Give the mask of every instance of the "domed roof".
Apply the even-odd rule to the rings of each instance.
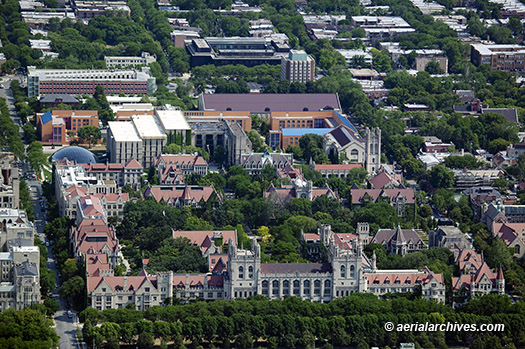
[[[77,163],[96,163],[96,159],[93,153],[81,147],[75,146],[68,146],[70,147],[63,148],[54,153],[51,157],[52,161],[58,161],[66,158],[71,161],[75,161]]]

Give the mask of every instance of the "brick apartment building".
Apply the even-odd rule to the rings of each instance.
[[[503,70],[511,72],[521,72],[525,71],[525,47],[518,45],[495,45],[473,44],[471,47],[471,62],[477,66],[484,64],[490,65],[492,70]]]

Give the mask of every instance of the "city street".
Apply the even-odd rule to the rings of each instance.
[[[68,309],[66,304],[60,297],[58,293],[60,282],[59,275],[53,253],[52,249],[49,245],[48,250],[48,257],[47,264],[48,268],[54,271],[57,286],[51,295],[58,303],[60,307],[55,316],[54,321],[56,326],[55,330],[60,338],[59,343],[59,348],[64,349],[74,348],[75,347],[80,348],[76,338],[78,318],[74,312],[72,318],[68,318]],[[35,223],[37,234],[44,243],[49,242],[43,233],[46,220],[46,212],[41,200],[43,196],[42,188],[40,182],[35,179],[28,179],[27,182],[30,190],[30,194],[34,204]],[[28,164],[22,164],[22,171],[23,175],[31,174]]]
[[[16,79],[22,82],[23,77],[16,75],[12,75],[8,76],[1,77],[0,85],[4,88],[0,88],[0,97],[5,99],[10,113],[11,118],[16,125],[19,125],[22,141],[24,141],[20,118],[16,115],[15,106],[15,100],[12,93],[11,89],[9,87],[12,80]]]

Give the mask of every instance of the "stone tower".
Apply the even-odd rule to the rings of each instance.
[[[370,235],[369,234],[369,224],[367,223],[358,222],[357,225],[357,233],[359,237],[359,242],[363,248],[365,246],[368,244]]]
[[[381,129],[377,128],[373,130],[366,128],[365,133],[365,147],[366,145],[365,154],[365,164],[367,172],[372,173],[377,172],[380,166],[381,160]]]
[[[505,292],[505,281],[503,271],[501,266],[500,264],[497,274],[496,282],[497,292],[499,294],[504,294]]]
[[[261,269],[261,250],[259,245],[255,239],[252,239],[251,250],[238,249],[233,239],[230,239],[228,246],[228,276],[225,281],[225,299],[243,298],[261,293],[258,289],[259,274]]]

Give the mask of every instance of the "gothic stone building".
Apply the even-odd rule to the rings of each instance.
[[[344,125],[341,125],[324,135],[324,149],[327,154],[337,154],[350,163],[362,164],[369,174],[377,172],[381,165],[380,159],[381,157],[381,130],[377,128],[373,130],[366,128],[364,138],[360,136],[357,130],[351,128]]]
[[[288,296],[295,296],[302,299],[320,302],[328,302],[336,298],[344,297],[356,292],[370,292],[380,297],[386,294],[396,292],[410,292],[419,288],[424,299],[441,302],[445,301],[445,285],[441,274],[435,274],[427,268],[420,270],[377,270],[375,254],[369,260],[362,251],[363,244],[358,237],[348,240],[337,239],[329,225],[323,225],[319,230],[320,242],[326,250],[327,262],[313,263],[261,263],[261,249],[256,240],[252,240],[251,249],[239,249],[233,239],[229,239],[226,268],[216,267],[208,274],[187,274],[159,273],[150,275],[144,271],[137,277],[116,276],[106,275],[97,271],[88,276],[87,286],[92,306],[100,310],[111,308],[122,308],[131,303],[136,305],[137,309],[144,310],[151,306],[163,304],[164,300],[171,297],[187,300],[200,298],[205,300],[242,298],[257,295],[263,295],[270,299],[281,299]]]

